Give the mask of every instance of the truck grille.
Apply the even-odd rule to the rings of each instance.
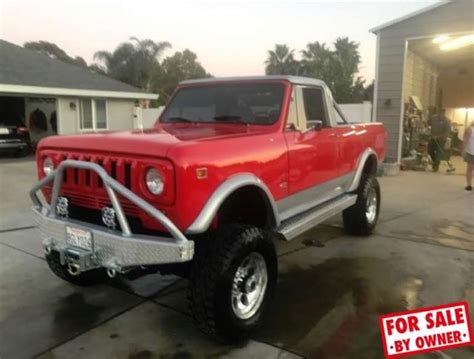
[[[95,163],[104,168],[109,175],[129,189],[132,190],[132,175],[133,161],[127,159],[98,156],[86,155],[79,155],[69,154],[67,155],[61,155],[61,161],[66,160],[77,160],[91,162]],[[75,186],[90,188],[103,188],[102,180],[94,173],[89,170],[71,168],[64,171],[63,184],[64,187]]]
[[[73,168],[69,168],[64,171],[61,194],[69,198],[72,204],[76,206],[99,209],[110,204],[103,182],[98,175],[89,170]],[[113,156],[107,156],[91,155],[80,153],[70,153],[66,154],[59,154],[59,161],[70,160],[75,160],[92,162],[97,164],[104,168],[109,175],[127,188],[133,191],[136,184],[132,172],[136,167],[136,162],[132,160]],[[127,215],[138,216],[139,212],[139,208],[124,198],[119,196],[120,201],[124,210]]]

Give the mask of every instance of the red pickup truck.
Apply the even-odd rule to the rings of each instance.
[[[57,276],[74,284],[91,285],[118,274],[132,278],[151,272],[176,273],[189,278],[191,309],[198,325],[205,332],[226,340],[239,340],[246,337],[261,320],[276,285],[277,263],[273,238],[289,240],[341,211],[347,233],[358,235],[369,235],[376,225],[380,206],[380,190],[376,175],[377,167],[384,157],[386,133],[381,123],[351,124],[347,122],[326,85],[317,79],[287,76],[257,77],[218,78],[181,82],[153,129],[125,132],[102,132],[82,135],[49,137],[40,142],[37,153],[37,167],[40,180],[30,192],[48,264]]]

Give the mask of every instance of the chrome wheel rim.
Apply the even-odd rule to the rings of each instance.
[[[233,313],[240,319],[247,319],[255,315],[262,303],[265,295],[268,279],[268,275],[266,263],[262,255],[256,252],[252,252],[244,259],[238,268],[234,276],[231,297]]]
[[[367,199],[366,206],[366,216],[367,220],[369,223],[373,223],[375,221],[377,213],[377,194],[375,188],[372,187],[369,192]]]

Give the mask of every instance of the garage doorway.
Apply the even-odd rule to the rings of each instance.
[[[405,69],[403,79],[403,142],[402,151],[403,157],[412,156],[415,152],[426,150],[427,143],[431,137],[429,122],[441,109],[445,109],[446,116],[450,119],[452,127],[452,133],[449,140],[449,154],[459,154],[462,144],[462,140],[466,126],[474,119],[474,34],[444,34],[437,36],[412,39],[407,41],[405,63]]]
[[[44,137],[55,135],[58,133],[57,126],[58,122],[57,113],[56,99],[47,97],[25,97],[25,115],[30,133],[31,140],[33,144],[37,144]]]
[[[12,96],[5,95],[0,97],[0,127],[4,133],[2,137],[15,139],[20,132],[22,137],[27,136],[30,144],[34,148],[41,139],[48,136],[56,135],[58,133],[57,122],[58,124],[56,99],[52,97],[32,97]]]

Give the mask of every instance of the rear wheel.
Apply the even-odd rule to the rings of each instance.
[[[246,225],[225,225],[208,238],[201,240],[196,246],[196,251],[190,276],[191,282],[189,297],[193,316],[199,328],[204,332],[226,342],[237,342],[247,338],[252,330],[260,323],[273,294],[276,283],[277,273],[277,260],[273,241],[258,228]]]
[[[380,186],[374,175],[363,175],[359,188],[357,192],[357,200],[355,204],[343,211],[343,218],[345,230],[350,234],[359,235],[370,235],[375,227],[378,219],[381,199]]]
[[[81,286],[89,286],[99,284],[108,281],[108,277],[105,270],[103,268],[95,269],[80,273],[74,271],[74,269],[69,268],[65,265],[61,265],[59,253],[55,251],[51,251],[50,253],[46,255],[46,260],[49,267],[54,274],[60,278],[73,284]]]

